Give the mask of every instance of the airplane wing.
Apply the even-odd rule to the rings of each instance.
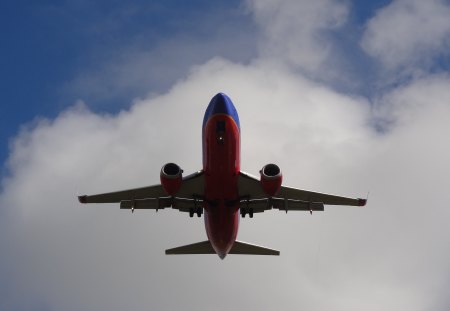
[[[253,213],[263,212],[273,208],[286,211],[290,210],[309,211],[324,211],[324,205],[364,206],[366,203],[366,199],[358,199],[339,196],[315,192],[282,186],[276,197],[268,197],[264,192],[261,185],[260,180],[244,172],[240,172],[238,182],[240,197],[241,214],[245,215],[248,212],[251,218]]]
[[[93,195],[84,195],[78,197],[80,203],[120,203],[120,209],[163,209],[167,207],[171,207],[179,210],[183,212],[190,212],[192,216],[195,211],[199,215],[202,213],[204,185],[204,176],[203,171],[199,171],[183,178],[180,188],[175,197],[167,196],[161,184],[138,188]]]

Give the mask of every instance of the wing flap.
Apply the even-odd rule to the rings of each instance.
[[[287,211],[289,210],[298,211],[324,211],[324,204],[321,202],[314,202],[298,200],[278,198],[272,198],[271,200],[274,208]]]
[[[172,199],[169,197],[161,197],[159,198],[148,198],[144,199],[128,200],[122,200],[120,203],[120,209],[163,209],[167,207],[171,207],[172,205]]]
[[[203,200],[199,199],[193,199],[173,197],[161,197],[157,198],[151,198],[132,200],[122,200],[120,203],[120,209],[163,209],[168,207],[172,207],[179,210],[184,212],[188,212],[193,208],[196,212],[199,208],[203,210]]]

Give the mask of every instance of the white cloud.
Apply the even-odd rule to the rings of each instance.
[[[0,309],[112,310],[119,309],[222,309],[409,310],[447,310],[449,305],[447,295],[450,255],[448,222],[450,211],[447,207],[450,148],[446,134],[450,131],[449,77],[445,75],[428,75],[380,95],[378,102],[372,103],[363,98],[339,93],[322,84],[313,82],[276,61],[260,57],[247,66],[218,57],[192,68],[189,75],[175,84],[163,95],[135,100],[130,109],[115,115],[101,115],[91,112],[81,101],[52,120],[39,120],[15,137],[8,165],[11,177],[2,181],[0,219]],[[223,262],[217,256],[165,257],[163,249],[205,239],[203,221],[168,209],[160,212],[138,211],[133,214],[119,210],[118,205],[80,206],[76,200],[76,193],[93,193],[157,183],[160,165],[174,160],[188,173],[201,167],[201,124],[204,110],[211,97],[221,90],[233,99],[240,115],[242,132],[242,169],[255,174],[267,162],[276,162],[282,167],[286,184],[308,189],[360,197],[371,190],[369,205],[365,208],[328,207],[324,213],[283,213],[272,211],[241,221],[239,239],[281,249],[281,258],[228,256]],[[376,133],[371,124],[377,118],[390,121],[391,127],[383,134]],[[326,2],[324,16],[335,16],[335,7]],[[290,37],[289,27],[280,26],[279,36]],[[268,11],[269,2],[261,4]],[[285,12],[264,14],[276,16]]]
[[[297,66],[310,73],[315,72],[328,59],[332,46],[325,33],[330,30],[336,29],[343,25],[347,18],[348,12],[348,7],[344,2],[338,1],[323,0],[317,1],[298,1],[292,0],[274,1],[270,0],[260,1],[247,0],[247,4],[254,16],[263,33],[263,39],[260,43],[260,53],[265,57],[272,57],[276,59],[283,59],[293,65]]]
[[[450,47],[450,8],[448,2],[439,0],[424,1],[416,0],[396,0],[378,11],[377,13],[368,23],[361,43],[364,50],[370,55],[381,61],[384,67],[394,71],[399,69],[409,71],[422,68],[428,69],[433,63],[435,57],[444,55],[448,55],[448,51]]]
[[[245,66],[217,58],[194,69],[186,80],[178,83],[165,95],[135,102],[131,109],[114,116],[100,116],[89,111],[81,104],[63,113],[53,121],[42,121],[16,138],[10,161],[11,178],[5,182],[1,201],[13,214],[1,228],[2,261],[0,274],[10,286],[1,306],[29,307],[38,304],[64,310],[133,308],[137,310],[186,308],[203,309],[255,308],[263,309],[279,307],[289,310],[304,308],[344,310],[360,308],[371,310],[403,308],[422,310],[447,296],[442,289],[446,281],[450,250],[442,238],[450,233],[445,223],[450,215],[443,203],[450,199],[445,187],[448,171],[443,164],[450,155],[450,148],[438,138],[449,131],[448,77],[438,76],[423,80],[392,92],[381,99],[386,114],[395,118],[394,128],[380,137],[369,126],[372,115],[369,102],[341,94],[266,62]],[[368,208],[327,208],[326,212],[313,214],[269,212],[241,222],[240,239],[279,248],[283,252],[280,258],[229,257],[223,262],[215,257],[164,257],[165,248],[205,239],[203,221],[172,211],[127,213],[116,206],[80,206],[75,199],[76,190],[89,193],[157,183],[159,167],[167,161],[176,161],[188,172],[201,168],[200,135],[202,115],[209,100],[217,91],[226,91],[235,102],[241,117],[242,135],[243,169],[255,173],[264,163],[275,161],[284,169],[286,183],[295,186],[350,195],[359,195],[370,189],[372,193]],[[234,297],[217,306],[224,292]]]

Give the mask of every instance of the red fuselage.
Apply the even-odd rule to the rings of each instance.
[[[238,176],[240,169],[240,133],[239,122],[236,111],[230,100],[226,95],[219,93],[212,100],[205,114],[205,118],[203,128],[203,169],[205,174],[204,209],[205,225],[208,238],[217,254],[222,258],[226,256],[232,247],[236,239],[238,230],[239,220],[239,209]]]

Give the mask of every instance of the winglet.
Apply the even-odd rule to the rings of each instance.
[[[87,195],[82,195],[84,196],[78,196],[78,199],[80,203],[85,204],[87,203]]]

